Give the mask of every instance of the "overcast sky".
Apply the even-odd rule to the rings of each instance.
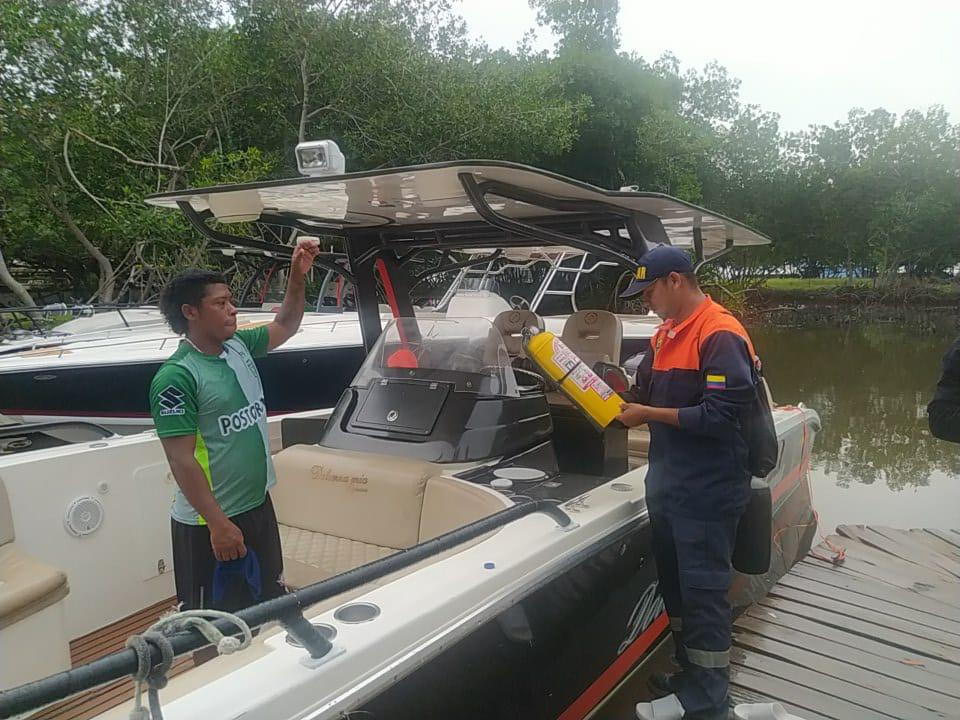
[[[925,109],[932,104],[944,104],[954,123],[960,122],[960,3],[955,0],[915,0],[893,3],[886,0],[809,0],[784,2],[775,0],[621,0],[620,24],[623,50],[635,51],[651,61],[668,50],[677,55],[684,67],[699,67],[716,59],[741,81],[741,99],[780,114],[782,130],[799,130],[810,124],[832,124],[853,107],[883,107],[898,114],[909,108]],[[537,24],[526,0],[459,0],[459,8],[473,35],[496,47],[514,48],[526,31]],[[537,47],[552,49],[555,40],[547,32],[540,32]]]

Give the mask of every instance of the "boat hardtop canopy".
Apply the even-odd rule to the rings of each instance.
[[[386,295],[396,318],[414,316],[408,290],[424,276],[412,276],[408,263],[427,251],[440,251],[447,260],[429,274],[486,263],[499,258],[515,262],[540,259],[555,260],[560,252],[587,254],[631,270],[652,245],[665,243],[691,249],[700,263],[717,257],[736,247],[768,244],[769,238],[732,219],[666,195],[625,190],[606,190],[543,170],[509,162],[482,160],[431,164],[343,174],[219,186],[152,195],[145,200],[154,206],[180,209],[191,224],[215,244],[272,250],[278,244],[224,232],[224,224],[252,222],[284,227],[301,234],[342,237],[350,267],[348,273],[325,257],[321,265],[343,273],[356,287],[365,346],[369,351],[381,330],[377,294]],[[452,251],[469,254],[466,261],[448,255]]]
[[[450,230],[482,220],[494,225],[505,220],[517,223],[511,230],[522,237],[521,228],[556,221],[571,223],[600,219],[604,215],[637,223],[628,233],[633,242],[638,231],[648,243],[665,242],[694,250],[703,259],[733,246],[769,244],[769,238],[725,216],[662,194],[628,190],[610,191],[543,170],[510,162],[480,160],[440,163],[318,177],[307,177],[202,188],[151,195],[146,201],[153,205],[193,211],[204,220],[214,218],[221,222],[256,221],[297,226],[301,231],[337,235],[376,230],[399,242],[419,230]],[[601,245],[622,246],[626,239],[617,234],[604,240],[585,237]],[[541,236],[534,245],[563,245]],[[571,247],[591,251],[578,243]]]

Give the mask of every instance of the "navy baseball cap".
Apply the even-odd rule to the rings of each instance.
[[[656,280],[668,276],[671,272],[684,273],[690,273],[694,271],[693,264],[689,255],[685,250],[669,245],[661,244],[654,247],[641,257],[638,263],[634,278],[628,287],[619,297],[624,298],[632,297],[642,292]]]

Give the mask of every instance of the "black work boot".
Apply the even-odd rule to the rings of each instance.
[[[658,697],[676,693],[679,686],[682,671],[676,672],[656,672],[650,675],[647,682],[649,689]]]

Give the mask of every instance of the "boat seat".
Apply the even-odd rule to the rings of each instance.
[[[271,492],[279,524],[285,567],[285,582],[292,587],[302,587],[405,549],[503,509],[510,502],[498,494],[480,486],[442,476],[443,467],[422,460],[327,448],[314,445],[293,445],[274,455],[277,483]]]
[[[612,313],[601,310],[581,310],[570,315],[562,329],[561,340],[591,368],[598,362],[605,362],[619,365],[620,361],[623,330],[621,320]]]
[[[542,318],[532,311],[515,309],[502,312],[494,318],[493,324],[501,334],[503,341],[508,353],[511,358],[525,358],[522,333],[525,328],[533,328],[544,331],[544,322]]]
[[[646,464],[648,456],[650,443],[650,436],[649,429],[645,426],[633,428],[628,432],[628,462],[631,469]]]
[[[69,668],[70,664],[69,648],[62,603],[70,591],[66,576],[61,570],[38,560],[23,552],[16,546],[11,506],[3,483],[0,479],[0,690]],[[14,652],[30,646],[44,648],[45,652],[25,655]]]
[[[0,483],[0,630],[63,599],[69,592],[66,575],[58,569],[34,559],[20,551],[16,546],[11,509],[4,486]]]

